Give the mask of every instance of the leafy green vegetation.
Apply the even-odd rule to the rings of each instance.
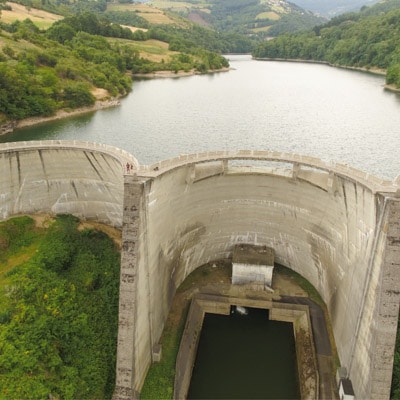
[[[153,363],[148,373],[140,396],[142,400],[151,399],[172,399],[173,397],[175,374],[175,368],[176,360],[185,323],[189,304],[188,304],[182,315],[178,325],[168,324],[164,330],[162,340],[162,357],[161,362]]]
[[[266,0],[208,0],[201,2],[197,0],[187,0],[184,3],[178,0],[152,0],[151,3],[160,8],[168,10],[171,12],[178,13],[195,21],[200,21],[204,24],[220,32],[240,34],[253,39],[253,42],[262,40],[266,37],[275,35],[281,32],[286,31],[292,32],[311,28],[316,25],[323,23],[326,19],[304,10],[294,4],[294,2],[281,2]]]
[[[110,398],[114,389],[116,344],[118,309],[119,253],[110,238],[101,232],[90,230],[77,231],[78,220],[70,215],[58,218],[46,231],[35,228],[33,220],[28,217],[17,218],[0,224],[0,241],[2,248],[1,273],[0,356],[0,397],[6,399],[37,399],[41,398],[90,399]],[[31,258],[9,269],[7,262],[11,256],[25,251],[35,243],[37,250]]]
[[[174,306],[167,319],[160,343],[162,343],[162,356],[161,361],[152,364],[148,372],[140,395],[141,399],[173,399],[176,360],[178,353],[181,339],[184,329],[191,299],[191,291],[206,278],[211,276],[215,278],[215,272],[211,265],[205,265],[192,272],[184,281],[177,290]],[[221,262],[219,268],[219,272],[228,276],[228,271],[230,267],[229,263]]]
[[[81,32],[73,32],[64,25],[61,29],[55,28],[46,34],[40,32],[29,19],[6,27],[7,31],[3,31],[3,36],[6,43],[2,50],[0,62],[0,119],[21,119],[33,116],[48,116],[63,108],[75,108],[94,105],[95,98],[90,91],[95,87],[105,88],[112,96],[123,95],[129,92],[131,88],[131,80],[126,74],[127,66],[136,55],[131,49],[112,47],[105,38]],[[57,35],[61,43],[70,34],[67,46],[52,39]],[[26,42],[32,44],[27,47]]]
[[[391,0],[369,8],[365,7],[359,13],[348,13],[335,18],[325,25],[319,26],[308,32],[297,34],[284,34],[272,40],[259,45],[252,53],[257,58],[278,58],[323,61],[344,66],[372,69],[382,69],[387,70],[387,83],[400,87],[400,0]]]
[[[5,263],[11,256],[16,254],[32,244],[38,239],[39,234],[35,226],[34,221],[29,217],[25,216],[15,219],[13,219],[0,225],[0,263]]]
[[[4,27],[2,34],[4,45],[0,54],[0,120],[17,120],[34,116],[50,116],[58,110],[68,108],[72,109],[93,105],[95,101],[92,91],[96,88],[103,88],[112,96],[124,95],[130,91],[132,82],[127,72],[137,73],[150,72],[157,70],[186,71],[193,69],[203,72],[229,66],[227,60],[214,52],[207,51],[185,37],[182,33],[173,35],[168,29],[160,27],[149,32],[136,35],[127,28],[98,19],[95,14],[83,13],[57,22],[45,32],[40,31],[30,20],[18,21]],[[136,36],[140,42],[152,38],[160,38],[174,41],[170,48],[185,54],[171,55],[168,61],[157,62],[142,58],[133,41]],[[120,41],[109,40],[105,37],[120,38]]]

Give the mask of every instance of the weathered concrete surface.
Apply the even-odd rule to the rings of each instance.
[[[245,284],[253,284],[255,290],[266,290],[271,288],[274,265],[274,250],[265,246],[259,246],[248,244],[239,244],[233,249],[232,262],[232,284],[236,284],[240,285]]]
[[[142,297],[142,292],[149,291],[146,282],[147,278],[142,276],[147,271],[138,269],[137,265],[143,260],[144,256],[141,237],[144,231],[143,220],[139,212],[143,207],[145,183],[134,176],[127,176],[125,182],[125,189],[123,223],[123,249],[121,255],[119,314],[117,369],[116,387],[114,393],[114,399],[138,398],[138,388],[144,383],[136,381],[139,376],[143,381],[147,367],[151,361],[152,351],[147,346],[151,345],[151,337],[143,338],[144,333],[151,333],[152,328],[149,324],[148,296]],[[138,330],[137,326],[146,326],[145,329]]]
[[[121,226],[122,218],[123,184],[123,169],[127,162],[137,165],[137,161],[128,153],[110,146],[84,142],[48,141],[32,141],[0,144],[0,220],[19,214],[28,213],[72,214],[84,219],[92,219],[115,226]]]
[[[293,323],[296,345],[296,354],[298,369],[301,399],[319,399],[319,380],[317,363],[309,311],[307,306],[301,305],[282,303],[274,303],[273,307],[270,311],[270,320],[284,321]],[[334,400],[334,397],[329,396],[330,400]],[[329,399],[322,396],[321,399]]]
[[[132,316],[132,332],[119,341],[119,353],[135,349],[134,354],[146,349],[138,363],[142,366],[133,379],[133,387],[139,393],[151,355],[151,349],[159,340],[175,290],[190,272],[199,266],[215,260],[231,258],[234,245],[245,243],[274,247],[276,261],[298,272],[315,286],[326,303],[330,314],[341,363],[348,369],[358,398],[389,398],[393,355],[399,298],[399,287],[398,249],[400,245],[398,183],[386,182],[345,166],[330,164],[311,158],[270,152],[244,151],[235,153],[223,152],[207,153],[181,157],[140,168],[137,177],[145,183],[141,204],[136,204],[143,231],[138,240],[143,256],[133,262],[142,279],[132,282],[132,289],[140,300],[140,318]],[[273,166],[234,166],[234,159],[273,162]]]
[[[291,154],[257,151],[213,152],[185,155],[140,168],[133,156],[109,146],[82,142],[44,141],[0,144],[0,220],[23,213],[70,213],[84,219],[93,219],[120,227],[124,217],[117,378],[117,388],[124,399],[139,392],[152,357],[154,347],[158,342],[176,289],[189,273],[199,266],[214,260],[231,258],[235,244],[246,243],[274,247],[276,261],[298,272],[315,286],[326,303],[330,314],[341,363],[346,367],[358,398],[389,399],[400,294],[400,180],[387,182],[346,166]],[[131,176],[125,174],[125,194],[123,183],[124,166],[127,162],[135,165]],[[234,163],[246,159],[249,167]],[[126,206],[122,216],[123,196]]]

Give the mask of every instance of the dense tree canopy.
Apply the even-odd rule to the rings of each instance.
[[[87,11],[56,22],[45,32],[40,31],[30,20],[4,25],[0,32],[7,42],[0,53],[0,122],[7,120],[17,120],[34,116],[50,116],[60,109],[84,107],[93,105],[95,101],[92,91],[96,88],[103,88],[112,96],[124,95],[131,90],[132,81],[128,73],[145,73],[157,70],[186,71],[193,69],[204,72],[229,66],[227,60],[216,52],[232,49],[231,44],[237,38],[225,39],[203,28],[184,29],[162,26],[135,33]],[[169,61],[153,62],[142,58],[132,42],[133,39],[143,41],[149,39],[158,39],[170,43],[170,49],[181,53],[171,57]],[[107,38],[117,38],[121,41],[111,41]],[[26,46],[22,41],[32,45]],[[242,43],[237,39],[238,46]]]
[[[399,0],[393,0],[384,4],[385,7],[378,5],[370,8],[365,8],[362,12],[346,14],[335,18],[326,24],[315,28],[311,31],[297,34],[284,34],[260,45],[252,53],[257,58],[279,58],[324,61],[345,66],[383,69],[387,70],[387,83],[400,87],[400,4]],[[393,8],[388,8],[390,3]]]
[[[119,253],[111,239],[101,232],[91,230],[77,231],[78,220],[70,216],[59,217],[46,233],[38,233],[33,220],[27,216],[0,223],[0,266],[7,265],[8,258],[21,252],[34,254],[31,259],[15,267],[1,277],[0,304],[0,397],[6,399],[42,399],[46,398],[79,399],[100,399],[111,398],[114,389],[116,344],[118,309]]]

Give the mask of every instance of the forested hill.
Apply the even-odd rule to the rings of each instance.
[[[59,20],[46,30],[40,29],[29,19],[7,23],[2,21],[9,9],[5,9],[0,19],[0,125],[13,121],[35,116],[51,116],[61,109],[73,109],[95,105],[95,94],[100,92],[105,99],[126,94],[130,91],[132,83],[131,76],[136,73],[145,73],[162,70],[174,72],[194,70],[203,73],[211,69],[221,69],[229,66],[228,61],[218,53],[240,46],[241,38],[237,42],[235,37],[225,37],[205,28],[197,27],[190,23],[158,24],[149,24],[147,29],[133,29],[111,22],[107,19],[86,11]],[[217,50],[209,51],[205,47]]]
[[[275,36],[283,32],[293,32],[311,28],[326,21],[326,17],[321,17],[294,4],[296,1],[274,0],[188,0],[184,2],[179,0],[151,0],[148,2],[158,8],[179,14],[196,22],[207,26],[221,32],[230,33],[239,33],[245,35],[262,39],[266,37]]]
[[[274,39],[257,46],[253,53],[254,58],[271,58],[296,59],[322,61],[337,65],[370,69],[386,69],[386,83],[400,88],[400,0],[389,0],[370,7],[365,7],[359,12],[347,13],[334,18],[326,24],[319,26],[308,32],[296,34],[284,34]]]

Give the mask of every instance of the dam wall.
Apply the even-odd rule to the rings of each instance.
[[[12,216],[25,213],[72,214],[83,219],[92,219],[118,227],[122,226],[123,176],[124,169],[127,162],[137,167],[138,163],[130,154],[111,146],[77,141],[32,141],[28,142],[6,143],[0,145],[0,221]]]
[[[390,394],[394,346],[396,337],[399,299],[400,198],[398,183],[380,180],[344,165],[328,164],[317,159],[271,152],[244,151],[206,153],[182,157],[139,168],[135,176],[125,176],[125,183],[120,298],[120,322],[115,399],[138,397],[149,365],[153,359],[153,349],[158,345],[175,291],[192,270],[206,263],[231,258],[234,246],[240,243],[263,245],[274,248],[276,262],[295,270],[314,285],[327,305],[342,366],[346,367],[358,398],[388,399]]]
[[[72,214],[84,219],[92,219],[122,228],[123,236],[121,264],[118,344],[115,399],[131,399],[139,396],[149,366],[159,355],[159,342],[176,289],[191,272],[201,265],[221,259],[231,259],[234,246],[243,243],[268,246],[274,249],[276,262],[293,269],[314,285],[327,305],[342,367],[346,367],[358,399],[389,399],[400,295],[400,178],[393,182],[385,181],[346,166],[297,155],[263,151],[211,152],[182,156],[147,166],[140,166],[132,155],[110,146],[77,141],[38,141],[0,144],[0,221],[22,213]],[[128,162],[134,166],[128,173],[125,166]]]

